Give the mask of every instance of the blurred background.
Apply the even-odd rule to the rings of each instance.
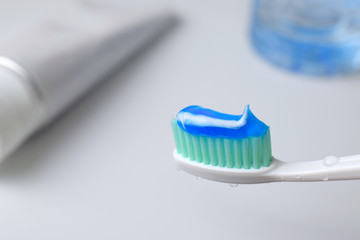
[[[284,161],[307,161],[321,159],[329,155],[343,156],[359,153],[360,118],[359,103],[360,75],[356,71],[356,66],[340,68],[326,66],[322,71],[320,66],[310,68],[309,61],[318,62],[325,57],[319,53],[316,58],[306,58],[312,46],[302,46],[301,51],[296,48],[297,43],[277,43],[288,47],[272,50],[289,57],[293,64],[281,64],[269,53],[262,52],[261,44],[252,42],[251,25],[253,14],[260,14],[256,24],[261,25],[262,17],[272,20],[271,10],[256,12],[252,1],[228,0],[166,1],[146,0],[118,0],[115,4],[125,9],[167,7],[173,11],[179,22],[171,31],[118,69],[106,82],[13,154],[0,167],[0,239],[242,239],[359,239],[360,206],[359,181],[304,183],[282,183],[243,185],[233,188],[225,184],[198,179],[188,174],[176,171],[172,155],[174,144],[169,121],[184,107],[195,104],[227,113],[240,114],[246,104],[250,104],[255,115],[271,127],[273,156]],[[66,19],[66,9],[76,4],[91,4],[95,9],[110,9],[115,0],[62,1],[18,0],[5,3],[0,7],[1,30],[11,21],[26,24],[41,10],[57,13],[61,8]],[[349,31],[336,32],[337,41],[352,48],[344,54],[337,47],[326,59],[334,59],[339,54],[344,58],[355,51],[356,45],[348,42]],[[285,24],[277,34],[289,37],[295,31],[292,24]],[[258,33],[256,39],[268,43],[266,34],[279,29],[275,28]],[[316,46],[326,46],[328,37],[316,41]],[[282,19],[271,22],[276,25]]]

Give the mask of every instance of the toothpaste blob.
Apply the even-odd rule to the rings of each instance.
[[[194,105],[195,106],[190,106],[183,109],[177,114],[176,120],[180,128],[193,135],[237,139],[241,139],[251,137],[255,137],[264,136],[268,132],[269,128],[268,126],[258,119],[255,116],[251,111],[249,105],[246,106],[242,115],[231,115],[222,113]]]

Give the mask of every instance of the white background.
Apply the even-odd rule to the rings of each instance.
[[[248,39],[250,2],[238,0],[214,1],[168,1],[123,1],[125,5],[151,6],[155,5],[168,6],[176,12],[181,21],[177,27],[149,49],[123,67],[108,81],[44,131],[34,137],[0,166],[0,239],[164,239],[335,239],[360,239],[360,181],[305,183],[278,183],[254,185],[241,185],[234,189],[225,184],[197,179],[185,173],[176,171],[172,156],[174,145],[169,121],[183,107],[194,104],[233,114],[240,114],[246,104],[250,104],[254,113],[271,127],[273,156],[285,161],[303,161],[321,159],[328,155],[342,156],[360,153],[360,120],[359,99],[360,80],[358,75],[327,79],[311,78],[295,75],[272,66],[254,53]],[[57,7],[59,3],[22,1],[1,9],[1,24],[5,24],[8,17],[22,18],[22,13],[46,6]]]

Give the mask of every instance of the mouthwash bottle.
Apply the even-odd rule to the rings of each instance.
[[[303,73],[311,75],[328,76],[350,73],[360,69],[360,0],[254,0],[251,29],[251,40],[255,49],[264,58],[276,65],[290,70],[294,72]]]

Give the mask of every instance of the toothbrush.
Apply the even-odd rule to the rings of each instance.
[[[88,92],[100,84],[109,73],[113,71],[172,26],[175,19],[172,13],[164,9],[144,10],[139,11],[128,9],[122,10],[119,5],[109,6],[105,3],[99,2],[96,7],[89,6],[86,1],[76,1],[71,8],[67,8],[64,13],[60,11],[55,14],[48,14],[40,15],[37,21],[25,25],[25,29],[21,31],[13,31],[12,35],[0,40],[0,160],[4,159],[34,133],[46,125]],[[11,30],[11,20],[6,26]]]
[[[341,157],[329,156],[322,160],[303,162],[286,163],[275,158],[271,154],[270,131],[268,126],[254,116],[247,104],[242,115],[231,115],[218,112],[198,106],[190,106],[181,110],[171,122],[176,147],[173,154],[178,168],[200,178],[232,184],[248,184],[274,182],[299,182],[345,180],[351,180],[360,179],[360,155]]]

